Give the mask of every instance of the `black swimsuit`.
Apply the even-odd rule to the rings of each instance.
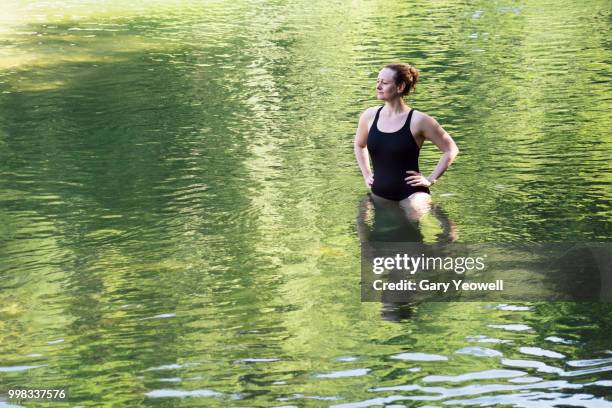
[[[377,124],[381,107],[377,112],[368,134],[367,147],[372,160],[374,171],[374,181],[371,189],[374,194],[390,200],[399,201],[417,192],[431,193],[427,187],[419,186],[414,187],[407,184],[405,178],[411,175],[405,172],[411,170],[419,172],[418,159],[420,150],[410,130],[410,124],[414,108],[410,111],[403,127],[397,131],[389,133],[379,131]]]

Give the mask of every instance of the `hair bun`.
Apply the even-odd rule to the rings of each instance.
[[[406,84],[401,96],[406,96],[414,90],[419,77],[419,71],[414,67],[409,64],[405,63],[395,63],[386,65],[385,68],[392,69],[395,73],[395,81],[396,85]]]

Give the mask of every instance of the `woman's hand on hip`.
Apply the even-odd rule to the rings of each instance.
[[[415,171],[405,171],[408,175],[405,179],[408,185],[409,185],[413,187],[421,186],[425,187],[429,187],[434,184],[434,183],[420,173]]]
[[[371,188],[372,184],[373,184],[374,178],[373,174],[369,174],[369,175],[364,176],[364,181],[367,187],[370,188]]]

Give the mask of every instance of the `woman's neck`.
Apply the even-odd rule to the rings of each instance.
[[[397,99],[386,101],[384,110],[387,115],[392,115],[401,114],[411,109],[406,104],[402,98],[397,98]]]

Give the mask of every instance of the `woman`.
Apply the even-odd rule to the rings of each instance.
[[[424,113],[416,111],[408,106],[403,98],[413,90],[418,78],[418,71],[408,64],[399,63],[386,65],[379,73],[377,81],[377,98],[385,102],[384,106],[367,108],[361,115],[356,134],[354,146],[356,158],[367,187],[371,189],[373,199],[380,202],[392,201],[399,202],[400,206],[408,211],[410,219],[417,220],[428,210],[431,200],[429,187],[436,183],[458,154],[458,148],[453,140],[437,121]],[[434,143],[443,153],[434,171],[426,177],[419,172],[418,159],[420,149],[426,138]],[[374,174],[370,169],[368,156],[371,156]]]

